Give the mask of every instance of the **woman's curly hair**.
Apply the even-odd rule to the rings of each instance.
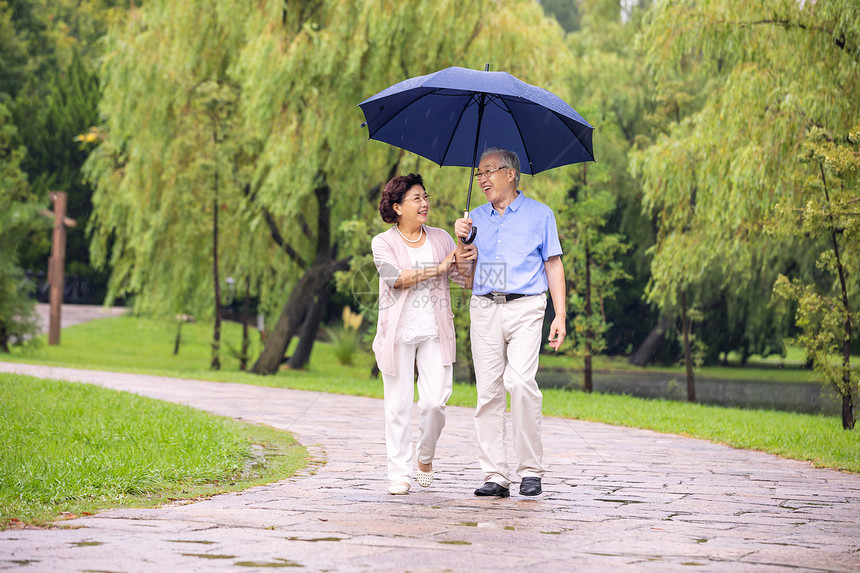
[[[405,193],[415,185],[418,185],[424,188],[423,177],[419,174],[410,173],[404,176],[398,176],[393,178],[388,182],[383,190],[380,198],[379,209],[380,215],[384,222],[389,223],[397,223],[399,216],[393,209],[394,204],[401,203]]]

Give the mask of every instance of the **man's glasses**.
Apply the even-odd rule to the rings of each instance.
[[[401,203],[411,202],[415,203],[419,203],[423,201],[429,202],[431,198],[430,194],[425,194],[422,196],[416,196],[408,198],[404,198]]]
[[[488,177],[493,173],[500,170],[511,168],[507,166],[501,166],[494,169],[489,169],[485,171],[481,172],[476,172],[474,175],[475,179],[477,180]]]

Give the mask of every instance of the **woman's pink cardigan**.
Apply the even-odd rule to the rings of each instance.
[[[379,308],[377,330],[372,346],[380,371],[387,375],[396,375],[394,352],[396,330],[409,289],[393,288],[402,271],[412,269],[408,248],[398,234],[396,228],[392,228],[374,237],[371,244],[374,262],[380,275],[379,290]],[[464,287],[465,279],[457,270],[455,265],[451,265],[447,275],[439,275],[429,280],[432,303],[435,313],[441,345],[443,365],[451,365],[455,360],[455,335],[448,277]],[[431,244],[435,263],[441,262],[456,246],[453,240],[445,230],[424,225],[424,229]]]

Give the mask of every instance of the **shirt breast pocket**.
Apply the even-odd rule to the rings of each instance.
[[[511,252],[521,256],[528,256],[537,250],[540,244],[539,235],[534,228],[526,227],[515,233],[511,238],[509,243]]]

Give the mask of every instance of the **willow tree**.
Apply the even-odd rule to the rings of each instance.
[[[454,65],[479,68],[489,61],[493,69],[505,69],[533,83],[544,82],[553,75],[553,57],[560,53],[561,30],[533,2],[474,2],[465,9],[462,3],[447,0],[414,2],[325,2],[314,5],[314,10],[282,10],[278,3],[256,14],[257,29],[234,71],[243,83],[245,129],[262,137],[249,194],[265,214],[266,225],[291,229],[290,234],[281,233],[278,244],[296,267],[299,277],[267,338],[266,347],[252,370],[259,373],[275,372],[292,338],[301,331],[299,346],[290,358],[290,365],[301,365],[319,320],[312,310],[325,303],[326,287],[335,271],[346,268],[353,255],[365,255],[371,235],[384,229],[376,209],[381,186],[394,173],[432,168],[433,164],[378,142],[369,141],[360,126],[362,116],[356,104],[397,81]],[[446,168],[425,174],[433,198],[433,223],[448,228],[463,205],[469,170]],[[346,231],[364,237],[364,252],[349,249]]]
[[[845,146],[860,117],[860,99],[847,95],[860,92],[860,68],[856,62],[860,40],[860,16],[856,3],[850,1],[749,3],[738,0],[720,0],[692,4],[677,1],[661,2],[653,6],[643,42],[658,85],[668,85],[671,79],[689,77],[690,71],[709,76],[708,90],[697,92],[705,98],[668,130],[666,135],[638,156],[647,200],[661,220],[661,238],[655,255],[653,292],[656,300],[675,301],[693,285],[717,284],[738,296],[751,284],[760,284],[784,268],[803,268],[785,245],[805,244],[805,252],[822,244],[806,239],[804,226],[794,225],[794,233],[768,236],[761,232],[793,209],[805,209],[811,186],[808,176],[820,174],[815,161],[804,161],[808,142],[821,131],[830,140]],[[849,239],[836,224],[836,244],[843,240],[842,253],[851,248]],[[845,281],[849,305],[859,285]],[[849,194],[854,184],[850,176],[841,175]],[[851,420],[843,407],[843,425],[849,427]],[[836,252],[832,246],[824,259],[831,260]],[[796,277],[806,284],[812,277],[806,274]]]
[[[127,18],[116,25],[106,37],[106,55],[101,72],[104,94],[100,109],[106,121],[102,129],[104,140],[85,166],[97,189],[93,197],[94,211],[90,226],[94,261],[112,267],[108,299],[132,295],[136,310],[168,317],[188,313],[203,317],[214,316],[212,368],[220,368],[220,268],[229,271],[236,262],[237,247],[219,251],[219,241],[235,247],[244,239],[238,225],[242,199],[243,137],[235,119],[239,91],[226,72],[241,45],[245,10],[239,3],[222,3],[215,7],[202,2],[187,2],[179,6],[166,2],[147,2],[144,9],[130,9]]]
[[[333,273],[347,267],[356,250],[344,247],[347,232],[369,234],[383,229],[375,209],[381,187],[395,172],[427,168],[432,164],[381,143],[367,141],[357,103],[400,79],[455,65],[481,68],[486,61],[548,88],[556,70],[553,59],[564,52],[560,28],[531,1],[475,2],[466,9],[455,1],[381,2],[369,0],[285,3],[272,0],[253,4],[227,0],[211,4],[195,1],[178,6],[155,0],[129,12],[129,17],[110,31],[102,74],[106,138],[87,166],[97,185],[93,228],[95,256],[112,264],[111,295],[133,294],[139,308],[174,313],[211,307],[220,281],[209,278],[214,270],[213,232],[216,227],[224,248],[220,268],[259,295],[262,311],[277,317],[266,331],[266,345],[252,371],[271,374],[280,366],[291,340],[299,333],[299,344],[290,358],[290,367],[301,367],[309,355],[324,310]],[[449,226],[462,203],[468,170],[447,168],[431,179],[440,226]]]

